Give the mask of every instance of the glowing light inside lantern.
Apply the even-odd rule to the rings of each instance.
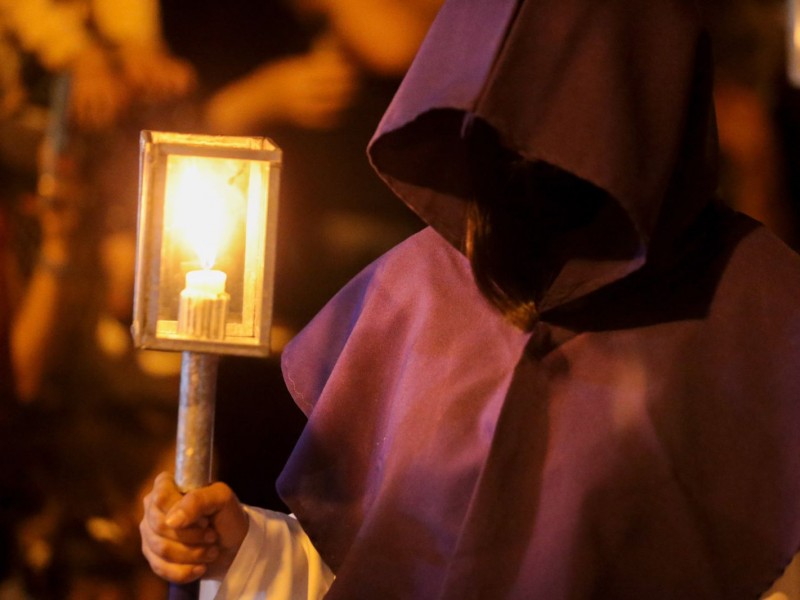
[[[203,269],[211,269],[217,260],[218,256],[226,241],[226,236],[229,226],[226,209],[226,200],[231,191],[224,178],[224,172],[216,172],[212,169],[213,161],[205,161],[201,169],[196,160],[185,159],[175,165],[175,189],[171,192],[174,199],[172,222],[186,245],[193,250]]]
[[[168,197],[171,203],[171,223],[172,235],[176,235],[195,256],[201,268],[188,271],[185,276],[185,288],[181,291],[178,318],[178,333],[183,336],[201,339],[224,339],[229,298],[225,290],[227,275],[223,270],[212,269],[229,241],[231,225],[230,211],[238,199],[234,194],[242,195],[230,183],[232,179],[230,161],[196,157],[171,157],[168,184]]]

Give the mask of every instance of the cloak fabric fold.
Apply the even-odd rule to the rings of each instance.
[[[564,310],[526,336],[502,322],[474,289],[466,260],[429,228],[389,253],[348,285],[292,344],[284,354],[284,372],[291,391],[310,421],[278,484],[281,493],[337,576],[329,598],[555,598],[757,598],[780,573],[800,545],[800,380],[796,375],[800,357],[800,263],[763,228],[741,216],[714,214],[720,236],[705,255],[694,255],[681,276],[669,281],[644,277],[598,295],[585,310]]]

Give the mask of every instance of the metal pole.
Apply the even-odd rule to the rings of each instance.
[[[183,351],[182,358],[176,456],[176,483],[183,493],[208,485],[211,481],[216,385],[219,360],[219,355]],[[196,583],[183,585],[170,584],[168,600],[195,600],[198,596],[199,587]]]

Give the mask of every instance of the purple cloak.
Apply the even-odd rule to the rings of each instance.
[[[373,164],[390,186],[432,226],[390,251],[350,282],[287,348],[282,359],[287,386],[310,420],[278,482],[279,491],[337,576],[329,599],[390,599],[757,598],[776,579],[800,546],[800,259],[760,225],[715,203],[715,141],[707,38],[688,0],[449,0],[444,7],[369,148]],[[599,218],[586,251],[565,265],[542,300],[540,321],[529,334],[512,327],[480,296],[463,253],[464,201],[471,193],[463,136],[472,119],[482,119],[497,131],[504,145],[530,160],[544,160],[605,189],[621,209]]]

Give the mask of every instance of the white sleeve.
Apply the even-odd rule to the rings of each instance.
[[[225,577],[221,581],[207,579],[201,580],[199,600],[237,600],[245,598],[255,600],[318,600],[324,596],[334,579],[334,575],[321,558],[296,519],[289,515],[252,507],[245,507],[249,517],[249,526],[247,534]]]

